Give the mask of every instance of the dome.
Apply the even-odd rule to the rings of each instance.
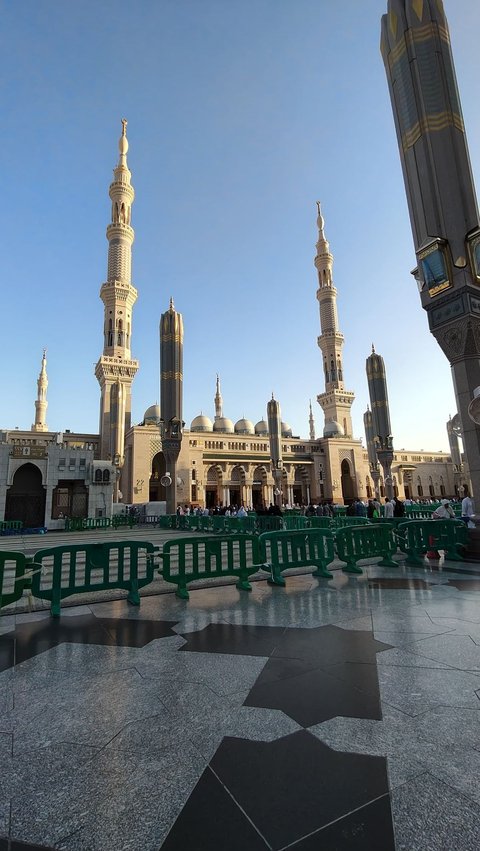
[[[217,417],[213,425],[213,431],[218,432],[234,433],[234,427],[233,423],[229,418],[225,417]]]
[[[292,436],[292,430],[288,423],[282,422],[281,423],[281,433],[282,437],[287,438],[293,437]]]
[[[342,426],[338,422],[331,419],[325,425],[323,434],[324,438],[344,436],[344,430]]]
[[[241,418],[235,425],[235,433],[242,434],[248,434],[252,435],[255,433],[253,423],[247,419]]]
[[[160,408],[161,407],[157,404],[151,406],[144,412],[143,425],[157,425],[161,417]]]
[[[268,436],[268,425],[266,421],[265,420],[261,420],[255,425],[254,430],[256,435],[264,436]]]
[[[213,428],[211,420],[206,416],[201,414],[194,419],[191,424],[190,429],[191,432],[212,432]]]

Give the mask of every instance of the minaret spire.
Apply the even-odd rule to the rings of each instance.
[[[37,399],[35,402],[35,421],[32,425],[32,431],[39,432],[44,432],[48,431],[48,427],[46,423],[46,412],[48,404],[47,399],[48,378],[46,368],[47,363],[46,356],[46,349],[44,349],[43,354],[41,368],[37,382]]]
[[[312,408],[311,400],[310,399],[309,406],[309,422],[310,440],[314,440],[316,439],[315,434],[315,426]]]
[[[216,379],[216,392],[214,401],[215,403],[215,421],[223,417],[223,401],[220,388],[220,380],[217,372]]]
[[[131,384],[139,366],[137,360],[132,359],[131,352],[132,320],[133,306],[137,298],[137,291],[131,282],[131,260],[134,231],[131,225],[131,209],[134,198],[134,190],[131,184],[131,173],[127,164],[128,141],[126,133],[127,120],[122,118],[122,133],[119,140],[119,158],[109,190],[111,201],[111,223],[107,226],[106,236],[109,243],[107,281],[101,286],[100,297],[104,304],[104,344],[103,353],[96,365],[95,373],[101,389],[100,428],[100,452],[102,458],[118,456],[123,457],[125,435],[131,424]]]
[[[317,301],[319,302],[321,333],[317,341],[322,353],[325,388],[325,392],[318,395],[317,400],[324,411],[326,436],[339,435],[352,436],[352,427],[350,409],[354,399],[353,392],[344,390],[343,376],[342,353],[344,338],[339,329],[336,302],[337,291],[333,283],[333,258],[324,230],[325,223],[321,211],[320,202],[317,201],[317,226],[319,235],[316,245],[317,252],[314,262],[318,275]],[[327,426],[332,421],[339,424],[340,428]]]

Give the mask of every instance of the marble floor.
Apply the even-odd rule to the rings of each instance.
[[[138,609],[121,600],[64,608],[58,621],[42,611],[0,617],[0,851],[41,848],[82,851],[285,851],[471,851],[480,845],[480,575],[425,561],[424,569],[364,567],[364,576],[350,578],[337,569],[332,580],[317,580],[309,574],[288,576],[285,589],[258,580],[249,594],[230,585],[193,590],[187,603],[170,593],[144,597]]]

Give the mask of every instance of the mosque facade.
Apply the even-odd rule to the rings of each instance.
[[[220,380],[217,376],[211,417],[201,412],[183,432],[176,468],[177,503],[204,506],[240,504],[254,508],[279,501],[291,506],[323,501],[342,503],[386,494],[386,484],[402,498],[435,497],[462,495],[469,478],[458,446],[458,417],[447,424],[451,453],[392,450],[391,483],[384,482],[375,455],[375,434],[369,433],[367,424],[373,422],[366,412],[367,448],[352,433],[351,408],[355,394],[345,387],[342,354],[344,339],[339,327],[333,272],[333,258],[325,233],[325,223],[318,203],[316,256],[314,262],[317,273],[320,332],[318,339],[325,385],[316,398],[325,418],[321,436],[317,437],[312,407],[310,402],[308,439],[295,436],[286,421],[281,423],[281,473],[273,477],[268,421],[243,418],[235,423],[224,413]],[[100,434],[85,434],[50,431],[47,425],[47,363],[44,351],[38,380],[34,422],[30,430],[0,430],[0,520],[23,520],[25,526],[62,526],[64,516],[109,517],[114,503],[135,505],[166,500],[169,466],[162,442],[165,427],[158,404],[148,408],[140,425],[131,424],[132,383],[140,365],[131,352],[133,308],[138,294],[130,278],[134,232],[130,221],[134,193],[127,161],[128,143],[124,119],[119,144],[119,159],[110,188],[111,221],[107,228],[108,252],[108,276],[99,293],[104,305],[103,350],[94,370],[100,387]],[[174,376],[181,387],[183,375]]]

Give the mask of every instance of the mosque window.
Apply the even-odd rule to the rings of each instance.
[[[109,484],[110,480],[110,472],[108,469],[104,469],[103,471],[102,480],[104,484]]]
[[[95,472],[95,478],[94,476],[95,483],[101,483],[102,481],[102,473],[101,469],[96,469]]]
[[[476,230],[467,240],[470,259],[470,263],[474,276],[479,284],[480,282],[480,231]]]
[[[446,249],[446,245],[437,240],[433,244],[419,253],[418,257],[422,273],[423,280],[431,297],[447,288],[452,284],[449,276]]]

